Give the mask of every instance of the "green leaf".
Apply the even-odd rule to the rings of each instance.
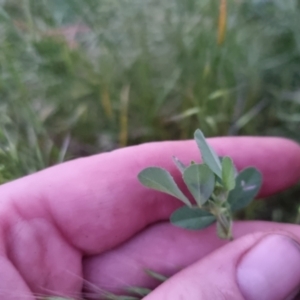
[[[239,173],[237,169],[233,163],[234,173],[234,174],[236,178]],[[224,157],[224,156],[219,156],[219,158],[222,165],[222,161]]]
[[[171,174],[164,169],[156,167],[151,167],[143,170],[139,173],[138,178],[141,183],[145,186],[153,189],[159,191],[166,193],[173,196],[177,198],[187,205],[191,207],[191,204],[187,197],[184,195],[178,187]]]
[[[202,229],[207,227],[215,221],[215,217],[207,211],[201,210],[198,208],[190,208],[185,206],[180,208],[174,212],[171,216],[170,220],[172,224],[178,227],[179,227],[191,230],[197,230]]]
[[[152,290],[147,288],[137,287],[130,287],[126,289],[128,293],[133,294],[138,296],[142,296],[144,297],[151,293],[152,291]]]
[[[7,21],[11,21],[11,17],[1,6],[0,9],[0,18],[1,18]]]
[[[194,135],[194,136],[198,146],[201,152],[203,162],[207,164],[212,171],[219,177],[222,178],[222,168],[220,160],[218,156],[215,152],[206,141],[206,140],[201,130],[197,129]]]
[[[235,185],[235,171],[233,162],[231,158],[229,157],[224,157],[222,160],[222,180],[223,184],[227,191],[230,191],[234,189]]]
[[[164,282],[169,279],[169,278],[152,270],[149,269],[145,269],[145,273],[149,276],[156,280],[160,282]]]
[[[208,166],[204,164],[194,164],[185,169],[183,176],[184,181],[190,191],[194,197],[198,205],[201,206],[207,201],[213,192],[215,184],[215,176]]]
[[[108,294],[104,296],[103,296],[105,300],[139,300],[140,298],[139,296],[139,298],[131,296],[120,296],[112,294]]]
[[[230,204],[232,211],[236,211],[248,206],[258,193],[261,187],[262,183],[262,174],[256,169],[251,167],[243,170],[236,178],[236,185],[234,189],[229,193],[228,199],[228,203]]]
[[[48,300],[76,300],[73,298],[68,298],[56,296],[50,297],[52,296],[43,298],[41,299]]]
[[[173,156],[173,161],[178,169],[179,169],[179,170],[182,174],[186,168],[186,167],[177,157]]]

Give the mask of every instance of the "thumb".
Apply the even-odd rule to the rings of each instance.
[[[226,299],[237,300],[292,300],[298,294],[300,286],[300,247],[294,236],[293,238],[287,233],[270,234],[260,233],[246,236],[228,244],[177,274],[160,286],[143,300],[180,300],[196,300],[200,299],[205,300],[222,300]]]

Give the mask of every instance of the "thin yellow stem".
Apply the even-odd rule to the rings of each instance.
[[[129,101],[130,87],[129,85],[125,85],[122,89],[120,97],[120,102],[121,106],[120,113],[120,134],[119,136],[120,146],[123,147],[127,145],[128,135],[128,109]]]
[[[107,116],[111,121],[113,117],[113,113],[111,101],[109,91],[107,87],[108,86],[105,86],[102,91],[101,96],[101,102],[106,116]]]
[[[227,19],[227,0],[220,0],[219,10],[219,14],[218,31],[218,44],[221,45],[224,43],[226,33]]]

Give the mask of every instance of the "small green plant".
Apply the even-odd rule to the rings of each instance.
[[[174,163],[182,174],[183,179],[187,187],[194,199],[194,204],[189,200],[179,188],[172,176],[167,170],[157,167],[150,167],[141,171],[138,176],[139,181],[146,187],[172,195],[184,203],[185,205],[174,212],[170,218],[171,223],[182,228],[193,230],[199,230],[207,227],[216,221],[217,225],[217,233],[220,238],[231,240],[233,239],[232,229],[233,217],[233,213],[249,205],[258,193],[262,183],[262,174],[255,168],[249,167],[238,173],[231,158],[226,156],[224,157],[219,157],[206,141],[202,132],[198,128],[194,135],[195,140],[200,150],[203,163],[199,164],[192,161],[190,165],[186,167],[178,158],[173,157]]]
[[[194,135],[195,140],[200,150],[203,163],[201,164],[192,161],[189,166],[184,165],[178,158],[173,157],[173,161],[181,173],[184,181],[194,200],[192,203],[179,188],[172,176],[167,170],[157,167],[150,167],[141,171],[138,176],[139,181],[145,186],[153,189],[173,196],[182,201],[185,205],[174,212],[170,218],[171,223],[182,228],[193,230],[199,230],[207,227],[216,221],[217,225],[217,233],[220,238],[231,240],[233,239],[232,228],[233,213],[247,206],[253,200],[260,190],[262,183],[262,175],[258,170],[252,167],[248,167],[239,173],[235,167],[230,157],[219,157],[206,141],[202,132],[198,128]],[[151,289],[140,287],[130,287],[125,290],[128,295],[117,295],[107,292],[103,294],[101,299],[112,300],[139,300],[151,293]],[[161,283],[168,279],[168,278],[151,270],[144,270],[148,275]],[[47,300],[67,300],[67,298],[55,297],[48,297]]]

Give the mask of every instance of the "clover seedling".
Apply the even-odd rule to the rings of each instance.
[[[157,167],[150,167],[145,169],[139,173],[138,178],[143,185],[147,187],[173,196],[185,204],[185,205],[174,212],[170,218],[171,223],[182,228],[193,230],[199,230],[207,227],[216,221],[217,233],[220,238],[231,240],[233,239],[232,230],[232,213],[245,207],[255,198],[259,191],[262,183],[262,175],[258,170],[252,167],[247,168],[238,173],[230,157],[219,157],[206,141],[202,132],[198,129],[193,135],[201,153],[203,164],[192,162],[189,166],[185,166],[178,158],[173,157],[174,162],[181,173],[183,180],[194,199],[194,204],[189,200],[179,188],[171,175],[167,170]]]
[[[190,230],[199,230],[207,227],[216,221],[217,233],[220,238],[231,240],[233,239],[232,230],[232,213],[245,207],[255,198],[259,191],[262,183],[262,175],[258,170],[252,167],[247,168],[238,173],[230,157],[219,157],[209,145],[201,131],[197,130],[194,135],[197,144],[200,150],[203,163],[199,164],[192,162],[189,166],[185,166],[178,158],[173,157],[174,163],[182,174],[183,180],[194,199],[193,204],[179,188],[171,175],[167,170],[156,167],[150,167],[145,169],[139,173],[138,178],[143,185],[158,191],[166,193],[173,196],[185,204],[171,215],[170,220],[172,224]],[[109,293],[103,293],[106,300],[138,300],[143,298],[151,292],[149,288],[131,287],[126,291],[133,296],[120,296]],[[163,283],[167,278],[162,275],[150,270],[146,270],[147,275]],[[46,300],[62,300],[66,298],[55,297],[51,297]]]

